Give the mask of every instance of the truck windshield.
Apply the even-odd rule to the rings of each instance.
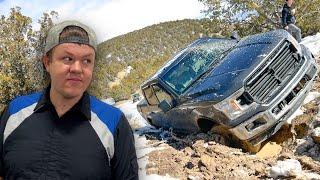
[[[164,82],[166,83],[179,95],[186,91],[192,83],[196,80],[203,74],[211,68],[211,66],[217,63],[223,57],[226,52],[236,45],[237,42],[235,40],[219,39],[209,39],[201,43],[191,47],[184,52],[176,59],[180,62],[172,67],[163,77]]]

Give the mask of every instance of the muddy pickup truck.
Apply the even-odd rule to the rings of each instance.
[[[265,140],[278,131],[283,124],[295,111],[300,106],[310,90],[318,70],[315,60],[311,52],[304,46],[298,43],[290,34],[283,30],[277,30],[269,32],[250,36],[242,39],[226,38],[201,38],[193,42],[167,62],[156,74],[141,85],[144,98],[137,106],[139,112],[149,123],[157,127],[169,128],[187,133],[212,130],[225,135],[234,137],[239,140],[244,148],[250,151],[256,151]]]

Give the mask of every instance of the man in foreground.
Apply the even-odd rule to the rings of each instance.
[[[301,42],[301,29],[295,25],[296,21],[295,17],[294,16],[295,11],[296,10],[292,9],[293,0],[286,0],[286,2],[283,7],[282,12],[282,24],[285,30],[286,30],[299,42]]]
[[[50,77],[50,85],[42,92],[16,98],[10,103],[1,117],[0,134],[1,143],[0,147],[2,154],[0,161],[0,177],[7,179],[138,179],[138,169],[133,137],[131,129],[125,117],[121,111],[104,103],[90,95],[86,91],[90,84],[94,67],[97,45],[95,33],[88,26],[76,21],[65,21],[52,27],[49,32],[46,41],[43,63]]]

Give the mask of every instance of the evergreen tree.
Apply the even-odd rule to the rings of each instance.
[[[32,92],[41,88],[43,84],[43,71],[42,64],[39,59],[43,45],[43,39],[45,36],[46,30],[52,23],[52,17],[56,15],[55,11],[50,14],[44,14],[43,18],[39,22],[41,27],[39,31],[34,31],[31,26],[32,22],[31,18],[23,15],[21,12],[21,8],[17,7],[16,8],[12,8],[8,17],[1,15],[0,22],[0,109],[12,99],[17,96]]]
[[[284,4],[286,0],[198,0],[201,2],[207,7],[203,12],[210,18],[219,20],[226,24],[232,25],[234,29],[239,31],[242,36],[271,30],[281,28],[281,11]],[[320,29],[320,20],[319,22],[320,14],[320,0],[295,0],[294,7],[296,10],[297,25],[302,29],[303,35],[316,34]]]

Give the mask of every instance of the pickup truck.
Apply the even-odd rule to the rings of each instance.
[[[244,149],[253,152],[257,151],[265,140],[277,132],[286,121],[301,105],[311,88],[318,71],[314,56],[304,45],[300,44],[285,30],[277,30],[246,37],[242,39],[226,38],[201,38],[193,42],[174,56],[154,75],[140,86],[144,97],[137,106],[139,112],[149,123],[157,127],[170,128],[177,131],[189,133],[204,131],[213,131],[231,137],[236,138]]]

